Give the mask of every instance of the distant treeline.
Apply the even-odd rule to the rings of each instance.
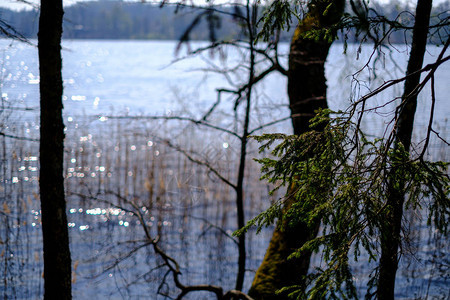
[[[241,32],[239,23],[228,15],[220,15],[216,13],[209,14],[201,10],[170,5],[166,5],[162,7],[150,4],[102,0],[104,1],[81,2],[65,8],[63,38],[70,39],[155,39],[176,40],[188,38],[194,40],[207,40],[213,38],[218,40],[236,38]],[[12,11],[4,8],[0,8],[0,18],[28,38],[37,38],[39,12],[35,10]],[[393,1],[385,5],[376,7],[377,13],[393,20],[401,11],[405,10],[405,6]],[[439,20],[449,16],[450,1],[442,3],[434,11],[440,13]],[[401,43],[405,41],[404,31],[400,30],[391,35],[390,42],[395,43]],[[282,32],[281,41],[289,41],[292,32]],[[184,35],[186,31],[193,23],[197,24],[189,36]],[[220,8],[228,13],[235,12],[235,8],[229,7]],[[350,42],[355,41],[351,32],[348,37]],[[209,30],[214,26],[214,31]],[[438,18],[434,18],[437,23]]]
[[[175,40],[180,38],[201,12],[197,9],[176,7],[172,5],[166,5],[161,8],[155,5],[142,3],[133,3],[118,1],[94,1],[92,2],[81,2],[71,6],[65,7],[63,38],[70,39],[158,39]],[[14,11],[0,8],[0,18],[28,38],[37,38],[39,16],[39,12],[35,10]],[[223,16],[215,20],[215,34],[217,38],[231,38],[236,36],[240,31],[238,24],[229,16]],[[197,24],[189,37],[194,40],[206,40],[210,38],[209,28],[206,16],[199,19]],[[231,8],[223,8],[231,12]]]

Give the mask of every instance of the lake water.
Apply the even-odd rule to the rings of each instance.
[[[212,57],[208,53],[189,59],[180,59],[187,56],[183,50],[175,57],[176,42],[157,41],[63,41],[64,112],[67,122],[88,115],[121,115],[125,114],[178,115],[201,116],[217,99],[216,88],[228,88],[232,85],[221,75],[214,72],[214,68],[222,67],[230,69],[243,65],[243,58],[236,51],[227,50],[227,61],[221,60],[219,54]],[[370,71],[362,72],[356,79],[363,81],[358,86],[353,79],[352,75],[365,64],[371,52],[371,45],[365,46],[358,60],[355,46],[350,46],[347,55],[343,55],[343,46],[338,44],[332,47],[326,68],[329,89],[328,94],[330,108],[337,110],[349,107],[351,94],[364,94],[374,87],[385,81],[403,76],[408,52],[404,46],[398,46],[391,52],[385,50],[377,59],[375,64],[369,64]],[[28,45],[15,43],[11,48],[9,41],[0,40],[0,56],[2,64],[2,95],[17,106],[37,108],[38,95],[38,64],[37,49]],[[258,113],[253,119],[253,125],[289,116],[285,88],[287,79],[275,72],[258,85],[257,92],[258,96],[254,106]],[[450,137],[444,128],[450,111],[449,106],[446,102],[450,89],[448,82],[450,71],[449,63],[444,63],[436,73],[437,101],[435,112],[435,124],[445,137]],[[423,113],[424,117],[417,116],[415,133],[420,141],[423,136],[423,128],[427,125],[430,106],[430,94],[428,86],[419,97],[419,113]],[[367,104],[374,107],[382,103],[394,93],[401,94],[402,84],[376,97]],[[377,128],[384,129],[383,123],[386,119],[379,118],[384,109],[380,109],[368,117],[368,122],[378,123]],[[429,47],[425,63],[433,63],[441,49],[435,47]],[[224,97],[222,111],[227,115],[233,103],[232,97]],[[241,69],[230,78],[237,84],[244,82],[246,78]],[[280,53],[287,54],[288,44],[280,44]],[[256,67],[261,71],[266,66],[262,63]],[[193,47],[201,45],[197,43]]]
[[[229,179],[234,180],[238,151],[237,138],[180,122],[124,119],[119,121],[111,116],[181,116],[197,118],[203,115],[217,99],[216,88],[230,88],[235,83],[245,82],[246,75],[242,70],[245,58],[233,50],[227,50],[226,59],[208,54],[180,60],[187,55],[183,51],[175,58],[175,42],[141,41],[63,41],[64,117],[66,128],[66,190],[68,195],[69,225],[74,266],[74,298],[130,299],[155,298],[158,287],[173,296],[176,292],[169,278],[168,285],[159,286],[166,271],[158,267],[160,262],[148,247],[132,250],[142,245],[143,233],[142,226],[132,213],[135,204],[141,209],[154,236],[160,236],[162,246],[180,261],[183,271],[182,281],[187,284],[210,283],[232,288],[234,284],[237,256],[236,244],[216,226],[229,234],[236,229],[233,191],[205,169],[194,164],[162,141],[167,138],[209,162]],[[42,292],[42,265],[39,203],[37,199],[38,147],[37,142],[1,137],[0,198],[2,204],[0,244],[2,276],[0,290],[5,298],[30,299],[39,298]],[[3,133],[32,139],[38,137],[39,82],[37,48],[0,39],[1,91],[0,129]],[[407,218],[412,228],[410,248],[411,255],[404,257],[398,275],[396,296],[402,299],[432,297],[443,299],[450,296],[448,260],[449,241],[430,231],[418,215],[410,213]],[[356,47],[351,46],[345,56],[341,45],[333,45],[326,67],[329,103],[332,109],[346,109],[351,102],[350,94],[363,94],[384,81],[403,76],[408,51],[399,45],[393,53],[385,51],[371,67],[371,71],[359,74],[360,85],[356,85],[351,76],[363,65],[370,54],[371,46],[364,46],[360,58],[356,60]],[[251,121],[251,128],[289,116],[286,93],[286,79],[277,73],[257,85]],[[256,215],[276,198],[267,196],[268,187],[258,180],[258,166],[250,159],[256,156],[256,145],[251,143],[245,188],[246,218]],[[436,73],[436,110],[434,126],[443,138],[450,139],[447,128],[450,69],[450,63],[445,63]],[[263,257],[271,232],[270,228],[257,235],[252,232],[248,235],[248,270],[255,270]],[[240,122],[234,121],[233,97],[225,96],[210,120],[226,128],[240,130]],[[415,143],[419,144],[425,136],[430,105],[429,86],[420,96],[414,132]],[[373,136],[381,136],[389,116],[383,116],[389,108],[379,109],[366,118],[364,125]],[[449,150],[434,136],[428,155],[433,159],[449,160]],[[399,86],[375,98],[368,105],[375,108],[403,88]],[[363,262],[354,266],[356,272],[364,278],[371,269]],[[425,63],[432,63],[441,49],[430,46]],[[290,122],[286,121],[266,130],[290,132]],[[228,78],[217,72],[217,67],[238,70]],[[366,280],[354,278],[362,294]],[[254,272],[248,271],[245,286],[250,287]],[[288,44],[281,44],[280,52],[287,54]],[[262,71],[266,64],[260,63],[257,70]]]

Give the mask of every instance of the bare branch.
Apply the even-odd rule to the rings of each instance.
[[[167,276],[171,274],[173,278],[176,287],[181,290],[176,299],[181,299],[189,293],[197,291],[206,291],[214,293],[218,300],[227,299],[231,299],[230,296],[238,297],[237,299],[253,300],[247,295],[239,291],[230,290],[224,296],[222,287],[213,285],[197,285],[187,286],[181,283],[179,276],[181,275],[180,267],[178,263],[174,258],[170,256],[158,245],[159,237],[153,238],[144,219],[142,212],[136,203],[114,192],[107,192],[114,195],[124,202],[132,206],[135,210],[130,210],[104,199],[99,198],[94,194],[87,195],[76,193],[71,193],[71,194],[101,202],[106,203],[116,208],[119,208],[127,212],[130,212],[137,217],[146,237],[146,240],[140,241],[127,241],[128,243],[133,242],[144,242],[144,243],[134,248],[126,254],[116,259],[115,262],[104,270],[110,270],[117,266],[121,262],[132,256],[136,252],[140,249],[147,246],[152,246],[155,253],[161,257],[163,261],[163,263],[152,269],[150,272],[156,269],[159,269],[164,266],[168,268],[158,288],[158,293],[163,294],[162,289],[166,284]]]
[[[4,21],[0,19],[0,35],[2,35],[8,38],[22,42],[27,44],[32,45],[32,43],[24,36],[13,27]]]
[[[6,134],[2,132],[0,132],[0,136],[4,136],[5,137],[14,139],[19,140],[30,141],[34,142],[38,142],[41,140],[37,139],[24,137],[12,135]]]
[[[431,78],[431,108],[428,126],[427,131],[427,135],[425,139],[425,144],[420,155],[421,158],[423,159],[425,153],[428,147],[430,139],[430,135],[432,131],[432,125],[434,117],[435,101],[436,103],[435,92],[435,86],[434,75],[432,75]]]
[[[379,87],[373,91],[363,96],[359,100],[352,104],[352,106],[357,105],[378,94],[390,87],[399,83],[403,82],[407,78],[417,73],[423,73],[421,72],[431,71],[428,75],[416,89],[423,85],[427,82],[438,67],[438,66],[447,61],[450,60],[450,56],[444,57],[443,59],[441,55],[440,56],[435,62],[436,63],[429,64],[420,70],[416,72],[407,75],[401,78],[393,80],[390,80],[384,83]],[[440,54],[444,54],[448,46],[448,42],[446,46]]]
[[[251,135],[255,133],[255,132],[270,126],[286,121],[291,119],[291,116],[270,122],[257,127],[249,131],[249,135]]]
[[[240,139],[241,138],[237,133],[227,129],[209,123],[202,119],[201,120],[197,120],[193,118],[184,117],[176,116],[104,116],[110,119],[114,119],[123,120],[121,119],[130,120],[170,120],[187,121],[192,123],[196,125],[200,125],[226,133],[236,137]]]
[[[200,236],[202,236],[211,228],[217,229],[219,231],[232,241],[237,245],[239,245],[238,241],[231,235],[225,230],[223,228],[212,223],[206,219],[201,217],[198,217],[190,215],[189,218],[200,220],[208,224],[208,228],[205,230],[203,232]]]
[[[166,140],[162,140],[166,143],[166,145],[174,149],[182,154],[189,160],[199,165],[205,166],[208,170],[214,174],[223,182],[231,187],[235,190],[237,189],[237,186],[230,181],[228,179],[221,175],[219,171],[212,167],[210,163],[194,158],[193,156],[184,149],[183,149],[177,145],[173,145],[170,141]]]

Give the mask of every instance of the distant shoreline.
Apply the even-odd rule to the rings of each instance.
[[[114,41],[121,42],[168,42],[177,43],[181,41],[177,39],[162,39],[164,38],[153,39],[125,38],[121,39],[119,38],[115,39],[109,38],[62,38],[63,41],[81,41],[112,42],[116,42]],[[208,40],[197,40],[193,39],[188,42],[191,43],[212,43]],[[402,43],[399,42],[395,43],[390,43],[385,45],[396,45],[400,46],[405,45],[405,42]],[[37,45],[37,37],[33,38],[27,38],[29,42],[33,42]],[[335,44],[345,44],[342,40],[338,39],[333,42]],[[12,41],[11,39],[4,37],[0,37],[0,41]],[[433,43],[429,43],[426,45],[440,47],[443,45]],[[348,45],[359,45],[361,42],[347,42]],[[283,44],[288,44],[291,42],[288,40],[283,40],[278,43]],[[363,42],[364,45],[372,45],[375,43],[367,42]]]
[[[213,22],[205,16],[204,11],[186,7],[178,8],[172,5],[168,5],[161,8],[157,5],[152,5],[133,2],[109,1],[95,1],[90,2],[80,2],[65,8],[63,31],[63,39],[88,40],[159,40],[176,41],[180,39],[192,41],[207,41],[212,37],[217,41],[225,40],[246,39],[238,22],[229,15],[236,12],[233,7],[221,7],[226,14],[214,13]],[[16,11],[0,7],[0,19],[27,38],[37,38],[39,15],[38,10],[28,10]],[[382,5],[377,5],[376,9],[379,14],[393,20],[398,16],[399,12],[408,8],[394,3],[387,3]],[[392,31],[388,40],[392,44],[403,44],[405,40],[410,38],[410,33],[403,30]],[[280,41],[290,42],[297,21],[293,19],[289,30],[281,32]],[[450,15],[450,10],[447,3],[443,3],[434,9],[442,14],[438,17],[442,20]],[[349,44],[357,42],[354,29],[345,32]],[[437,32],[431,44],[437,44],[439,35]],[[343,43],[343,34],[340,33],[338,43]],[[403,20],[404,24],[408,24],[408,20]],[[433,22],[438,22],[435,18]]]

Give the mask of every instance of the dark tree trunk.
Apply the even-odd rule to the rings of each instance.
[[[411,51],[406,73],[407,77],[405,83],[403,95],[396,127],[396,139],[393,146],[397,149],[401,143],[406,151],[410,151],[411,140],[415,113],[417,105],[417,98],[418,94],[415,90],[420,81],[420,72],[418,72],[422,67],[427,41],[429,23],[432,4],[432,0],[418,0],[416,10],[416,17],[413,32],[413,37]],[[388,195],[387,204],[383,218],[384,222],[380,227],[381,235],[381,257],[380,259],[377,292],[378,299],[394,299],[395,280],[399,257],[399,246],[401,242],[401,224],[403,213],[403,207],[405,195],[404,189],[405,183],[402,179],[395,175],[396,169],[392,170],[388,187]]]
[[[291,116],[294,132],[294,134],[299,135],[310,130],[310,121],[315,115],[315,110],[327,108],[326,92],[325,63],[331,43],[322,40],[318,41],[297,38],[301,29],[297,28],[296,32],[291,44],[289,59],[288,86],[288,93],[290,102]]]
[[[40,72],[41,115],[40,138],[40,190],[44,252],[44,299],[71,299],[71,259],[70,254],[64,190],[63,168],[64,126],[62,116],[62,95],[63,91],[61,69],[62,65],[61,54],[61,43],[63,8],[61,0],[42,0],[39,24],[38,44]]]
[[[257,6],[252,6],[249,0],[247,1],[246,10],[247,29],[249,34],[249,43],[250,61],[248,82],[248,86],[246,92],[246,105],[242,136],[241,137],[241,145],[240,158],[236,191],[237,223],[239,229],[245,226],[244,204],[244,180],[247,149],[249,130],[251,107],[251,102],[255,69],[254,31],[255,31],[254,19],[256,19],[257,13]],[[236,281],[235,289],[241,291],[243,287],[245,277],[246,257],[246,241],[245,234],[240,234],[238,242],[239,251],[238,264],[238,271]]]
[[[327,108],[326,93],[325,63],[331,43],[321,38],[317,40],[304,38],[302,34],[314,28],[320,28],[333,24],[341,18],[344,4],[342,0],[331,0],[316,6],[316,10],[312,10],[297,27],[290,45],[288,81],[288,90],[294,134],[298,135],[310,130],[309,122],[315,115],[316,109]],[[277,290],[287,286],[296,285],[304,286],[303,277],[307,275],[310,262],[311,253],[306,253],[298,258],[287,260],[288,256],[301,247],[305,242],[317,236],[320,220],[316,220],[315,224],[309,226],[301,221],[297,222],[295,226],[287,226],[288,219],[278,223],[274,232],[262,263],[256,273],[249,295],[255,299],[262,299],[266,300],[273,299],[290,299],[284,294],[276,294]],[[322,14],[331,2],[334,6],[333,11],[329,13],[327,17]],[[293,203],[292,202],[286,204],[285,210]]]

